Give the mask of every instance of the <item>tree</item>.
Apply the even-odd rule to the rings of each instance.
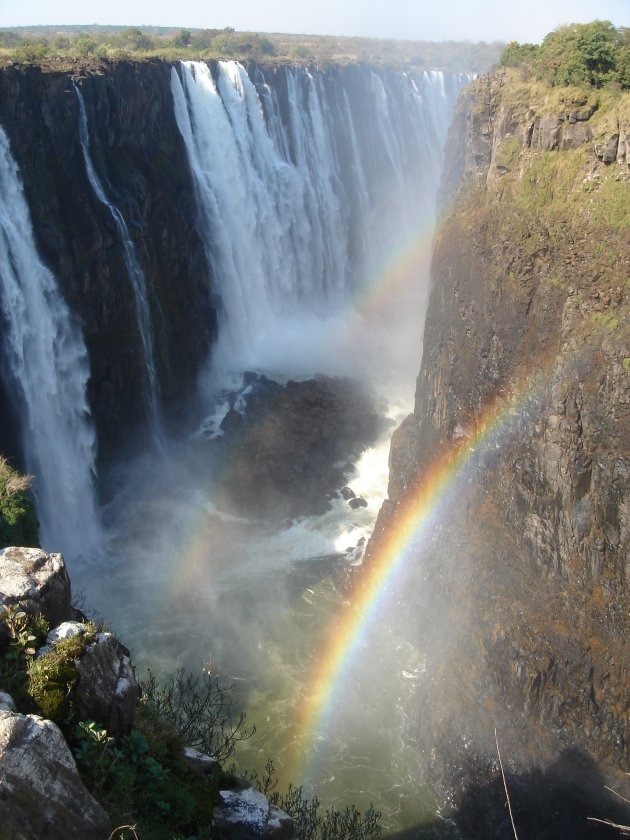
[[[518,67],[524,64],[530,64],[538,53],[539,48],[537,45],[528,43],[521,44],[515,41],[507,42],[499,60],[499,65],[503,67]]]
[[[186,48],[190,46],[192,42],[192,36],[190,31],[186,29],[181,29],[178,33],[173,40],[173,46],[178,47]]]
[[[618,30],[608,21],[595,21],[587,24],[573,24],[559,27],[545,37],[535,59],[536,66],[539,74],[553,85],[581,85],[585,84],[600,87],[612,80],[616,58],[615,49]]]

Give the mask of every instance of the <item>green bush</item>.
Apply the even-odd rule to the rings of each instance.
[[[66,725],[71,722],[71,698],[72,690],[78,678],[76,660],[80,658],[86,647],[96,640],[97,630],[96,625],[88,624],[84,633],[60,640],[51,651],[33,661],[28,668],[28,694],[35,703],[40,714],[60,725]]]
[[[594,21],[586,24],[573,24],[562,26],[547,35],[540,46],[529,44],[520,44],[514,41],[507,44],[500,58],[500,65],[514,67],[525,65],[532,66],[538,76],[554,86],[586,85],[598,88],[611,84],[630,89],[630,30],[624,27],[616,28],[610,21]]]
[[[74,752],[83,781],[116,822],[134,823],[136,836],[145,840],[172,840],[193,836],[200,839],[209,835],[213,804],[216,797],[216,781],[211,777],[202,778],[194,774],[182,759],[182,747],[180,742],[177,759],[172,759],[169,767],[156,758],[146,737],[138,729],[116,741],[100,726],[93,721],[82,721],[76,727]]]
[[[40,615],[29,615],[16,605],[5,606],[0,614],[0,688],[8,692],[18,705],[29,702],[28,685],[28,669],[36,650],[44,641],[49,629],[48,622]]]
[[[29,493],[31,477],[21,475],[10,467],[6,459],[0,455],[0,548],[12,545],[37,547],[39,545],[38,534],[39,524],[36,517],[32,500]]]
[[[526,64],[530,64],[538,53],[539,48],[537,45],[528,43],[521,44],[515,41],[507,42],[499,60],[499,66],[506,67],[517,67]]]

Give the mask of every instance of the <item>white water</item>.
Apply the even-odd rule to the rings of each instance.
[[[3,319],[3,356],[15,393],[14,402],[20,413],[26,470],[35,477],[33,488],[40,525],[41,544],[46,548],[73,556],[81,555],[101,539],[94,489],[95,456],[96,446],[86,395],[89,367],[87,354],[80,331],[58,289],[56,279],[39,258],[34,241],[30,216],[17,169],[4,131],[0,127],[0,303]]]
[[[152,323],[145,276],[139,262],[138,256],[123,216],[114,203],[109,199],[93,165],[90,153],[90,140],[86,109],[82,94],[78,85],[73,83],[79,106],[79,137],[88,178],[98,200],[107,207],[114,221],[120,237],[125,264],[131,285],[134,301],[138,328],[143,352],[147,383],[148,425],[152,439],[158,448],[162,448],[163,442],[162,420],[160,406],[160,392],[155,360],[155,354]]]
[[[423,240],[428,246],[444,136],[460,79],[446,84],[442,73],[397,73],[356,68],[331,76],[302,68],[280,68],[273,85],[261,78],[254,83],[236,62],[219,62],[213,74],[204,63],[186,63],[171,73],[175,112],[194,178],[199,225],[212,273],[213,291],[221,297],[220,338],[209,363],[212,386],[249,367],[281,380],[320,372],[355,375],[370,380],[398,420],[408,411],[419,363],[429,258],[429,247],[415,253],[402,286],[390,285],[391,266],[409,241]],[[354,511],[339,497],[326,514],[295,520],[283,528],[241,519],[218,510],[213,496],[213,462],[203,435],[168,446],[162,459],[142,458],[121,468],[120,492],[106,511],[111,539],[104,555],[78,572],[75,583],[133,650],[135,661],[173,670],[180,665],[199,668],[209,653],[227,677],[234,677],[261,737],[247,745],[244,767],[273,755],[282,763],[293,733],[290,722],[304,692],[324,628],[343,603],[345,573],[358,562],[386,491],[388,435],[363,455],[349,484],[369,505]],[[365,660],[366,672],[349,677],[347,709],[358,710],[316,745],[317,767],[306,781],[329,802],[367,804],[371,798],[387,812],[385,822],[391,829],[411,825],[430,805],[415,803],[422,792],[413,751],[404,741],[405,705],[423,657],[388,624]],[[147,371],[150,411],[157,418],[159,404],[146,285],[122,215],[108,197],[92,165],[85,109],[81,108],[80,136],[87,174],[97,198],[107,207],[118,229],[134,294]],[[211,435],[225,410],[213,403],[206,426]],[[379,681],[372,679],[377,661]]]
[[[185,143],[195,186],[199,228],[211,268],[213,289],[221,298],[219,343],[212,351],[208,393],[220,384],[238,391],[239,373],[251,367],[279,380],[321,373],[351,374],[370,381],[396,423],[409,411],[419,363],[433,211],[446,129],[460,79],[447,82],[441,73],[400,73],[360,70],[328,76],[299,68],[280,68],[273,85],[260,76],[253,82],[237,62],[221,62],[212,70],[204,64],[188,62],[172,71],[171,86],[177,122]],[[107,579],[87,568],[80,586],[124,639],[133,639],[135,660],[170,672],[183,664],[194,669],[211,662],[239,687],[238,699],[259,731],[238,756],[242,766],[261,769],[270,755],[281,768],[300,733],[295,731],[295,709],[302,703],[324,630],[343,604],[346,575],[360,560],[387,489],[389,432],[363,454],[347,484],[369,504],[354,510],[339,496],[324,515],[303,517],[281,526],[240,518],[217,508],[214,491],[217,482],[206,440],[220,438],[218,428],[230,401],[216,396],[194,440],[171,446],[162,461],[125,465],[126,487],[108,510],[114,538],[109,548]],[[387,617],[370,637],[371,650],[347,679],[338,717],[312,747],[312,768],[303,782],[329,804],[367,806],[372,799],[384,812],[384,824],[393,831],[419,823],[431,812],[415,752],[405,737],[408,704],[422,672],[423,656]],[[393,264],[410,243],[415,246],[402,285],[390,285]],[[246,393],[234,403],[242,408]]]
[[[369,73],[357,71],[353,76],[324,76],[299,67],[281,69],[284,94],[260,78],[255,85],[239,63],[219,61],[214,72],[203,62],[182,62],[179,71],[173,67],[171,84],[178,126],[184,139],[195,184],[201,231],[222,307],[219,342],[213,354],[213,374],[248,368],[292,375],[320,372],[348,373],[374,370],[374,321],[367,322],[354,304],[367,294],[378,291],[379,273],[386,277],[389,263],[407,240],[427,236],[440,167],[442,145],[457,86],[447,92],[442,73]],[[416,265],[418,277],[413,299],[416,342],[422,313],[426,266]],[[411,363],[417,369],[420,342]],[[367,113],[360,109],[370,99],[373,105]],[[407,301],[396,302],[403,311]]]

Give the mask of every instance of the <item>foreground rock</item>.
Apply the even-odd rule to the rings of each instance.
[[[267,798],[255,788],[248,787],[239,791],[225,790],[220,792],[220,803],[215,806],[213,817],[213,828],[226,840],[277,840],[294,840],[295,836],[293,822],[290,816],[283,811],[270,804]]]
[[[58,554],[49,554],[37,548],[9,547],[0,550],[0,605],[10,606],[20,604],[22,609],[30,613],[41,613],[47,617],[51,625],[59,624],[70,617],[72,613],[70,580],[62,556]]]
[[[73,620],[76,612],[71,605],[71,586],[64,560],[60,554],[48,554],[41,549],[11,547],[0,550],[0,605],[19,605],[23,611],[44,615],[52,628],[43,647],[37,653],[38,658],[50,653],[59,641],[84,634],[88,628],[86,624]],[[128,733],[132,727],[140,691],[129,657],[129,652],[111,633],[100,633],[94,642],[87,644],[75,661],[78,679],[70,695],[77,719],[94,719],[104,726],[113,738]]]
[[[104,840],[109,837],[112,827],[108,816],[83,785],[78,774],[74,760],[59,728],[53,723],[33,715],[22,715],[0,710],[0,840],[33,840],[41,838],[48,840]]]
[[[115,737],[129,733],[132,728],[140,691],[129,657],[129,651],[111,633],[100,633],[94,643],[87,647],[77,664],[79,680],[72,697],[78,719],[90,719],[98,721],[104,725],[110,736]]]
[[[353,380],[321,376],[302,382],[291,381],[284,387],[264,377],[247,373],[244,390],[222,423],[227,450],[222,488],[225,505],[247,515],[279,518],[322,513],[328,508],[330,498],[345,482],[352,460],[376,439],[382,423],[369,396]]]

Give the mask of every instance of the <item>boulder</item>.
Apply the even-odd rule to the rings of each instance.
[[[84,634],[86,625],[78,621],[66,621],[54,628],[48,633],[45,644],[36,653],[37,658],[45,655],[51,651],[56,643],[64,639]]]
[[[220,792],[220,802],[214,807],[212,827],[226,840],[258,840],[263,837],[269,840],[293,840],[295,836],[293,821],[287,813],[270,804],[269,800],[260,792],[251,786],[239,791],[225,790]]]
[[[319,375],[309,380],[288,382],[285,386],[251,373],[234,409],[240,419],[222,423],[221,456],[224,462],[216,498],[221,507],[245,516],[278,519],[324,513],[347,479],[348,463],[356,459],[359,453],[374,442],[382,426],[382,421],[371,397],[354,380]]]
[[[353,509],[357,509],[361,507],[367,507],[368,505],[367,501],[361,497],[356,497],[348,500],[349,506]]]
[[[129,733],[132,727],[140,692],[129,658],[129,652],[111,633],[100,633],[93,644],[87,647],[83,655],[76,663],[79,679],[73,693],[73,703],[78,719],[93,719],[104,725],[110,735],[114,737]]]
[[[208,774],[212,771],[220,766],[219,760],[213,756],[205,754],[191,747],[185,747],[183,756],[186,763],[193,771],[199,775],[203,776]]]
[[[0,690],[0,711],[6,711],[13,712],[17,711],[16,705],[11,695],[6,692]]]
[[[39,613],[45,615],[51,625],[59,624],[72,616],[70,581],[62,554],[49,554],[38,548],[9,547],[0,550],[0,606],[19,604],[23,610],[32,614]]]
[[[6,711],[0,711],[0,833],[1,840],[78,840],[108,838],[112,829],[109,817],[84,786],[78,774],[74,760],[59,728],[52,722],[33,715],[21,715]]]

